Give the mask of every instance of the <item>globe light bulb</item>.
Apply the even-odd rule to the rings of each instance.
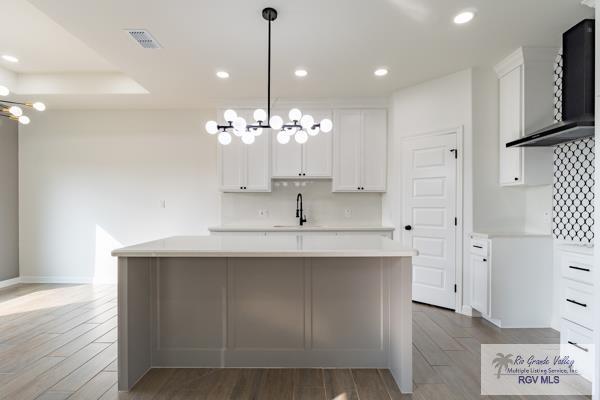
[[[306,130],[307,130],[313,126],[315,121],[314,122],[314,118],[310,115],[303,115],[300,120],[300,125]]]
[[[247,131],[240,131],[236,129],[234,129],[233,132],[234,135],[238,137],[240,137]]]
[[[40,102],[36,102],[32,104],[32,107],[38,111],[42,112],[46,110],[46,105],[44,103]]]
[[[253,135],[257,137],[262,135],[263,131],[263,128],[253,128],[251,131]]]
[[[333,127],[333,124],[331,120],[326,118],[320,121],[320,130],[325,133],[327,133],[331,131]]]
[[[289,115],[290,120],[295,121],[300,121],[302,114],[300,110],[296,108],[294,108],[289,111]]]
[[[216,121],[209,121],[205,124],[205,128],[208,133],[212,135],[218,133],[218,125]]]
[[[224,118],[228,123],[232,123],[237,117],[237,113],[233,110],[231,109],[229,109],[224,112]]]
[[[269,123],[270,127],[275,130],[280,130],[283,126],[283,119],[279,116],[275,115],[271,117]]]
[[[277,141],[281,144],[285,144],[289,143],[290,139],[290,136],[284,131],[280,131],[277,135]]]
[[[244,132],[246,129],[247,125],[246,120],[242,117],[238,117],[233,121],[233,125],[234,129],[239,131]]]
[[[30,123],[30,118],[27,116],[23,115],[18,118],[18,122],[24,125],[26,125]]]
[[[308,138],[308,134],[303,130],[299,130],[295,135],[294,137],[296,142],[300,144],[303,144],[307,142]]]
[[[9,109],[9,111],[13,116],[18,117],[22,116],[23,114],[23,112],[21,108],[17,106],[11,106]]]
[[[248,132],[247,132],[242,135],[241,139],[243,143],[249,145],[254,143],[255,141],[255,137],[252,133]]]
[[[7,87],[0,85],[0,96],[8,96],[10,94],[10,90]]]
[[[266,122],[267,118],[267,113],[262,109],[256,109],[254,112],[253,116],[255,121],[260,122]]]
[[[223,131],[224,132],[220,132],[218,136],[218,140],[221,145],[228,145],[231,143],[232,139],[231,135],[227,132]]]
[[[312,136],[316,136],[318,135],[320,131],[319,127],[312,127],[308,129],[307,130],[308,135]]]

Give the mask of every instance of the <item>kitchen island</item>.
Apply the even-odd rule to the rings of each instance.
[[[389,368],[403,393],[412,393],[412,272],[411,259],[417,252],[389,239],[377,236],[298,236],[273,237],[249,236],[225,237],[213,236],[173,237],[115,250],[112,255],[119,257],[118,298],[119,320],[119,390],[129,390],[152,367],[272,367],[297,368]]]

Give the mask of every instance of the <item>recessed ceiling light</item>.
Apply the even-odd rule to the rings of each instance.
[[[308,73],[305,69],[299,69],[295,70],[295,76],[300,77],[305,77],[309,74]]]
[[[2,58],[6,61],[10,62],[15,63],[19,62],[18,58],[15,58],[17,57],[10,55],[5,55],[7,54],[3,55],[2,54]]]
[[[458,14],[454,17],[454,23],[457,24],[464,24],[469,22],[473,19],[475,15],[474,11],[465,11]]]
[[[386,76],[388,74],[388,70],[385,68],[379,68],[374,71],[374,75],[380,77]]]
[[[225,71],[217,71],[216,74],[218,78],[225,79],[229,78],[229,73]]]

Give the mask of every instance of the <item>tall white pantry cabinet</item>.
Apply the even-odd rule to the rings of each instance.
[[[537,185],[552,184],[552,147],[528,147],[506,148],[506,143],[518,139],[553,123],[554,113],[553,101],[554,97],[554,63],[558,54],[558,49],[552,48],[529,47],[520,48],[499,63],[495,68],[498,77],[499,105],[499,180],[500,186]]]

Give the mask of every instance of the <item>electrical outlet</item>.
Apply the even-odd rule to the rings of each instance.
[[[351,218],[352,216],[352,210],[350,208],[346,208],[345,210],[344,208],[344,217],[347,218]]]
[[[264,209],[260,209],[259,211],[258,209],[258,216],[262,218],[266,218],[268,215],[268,210]]]

